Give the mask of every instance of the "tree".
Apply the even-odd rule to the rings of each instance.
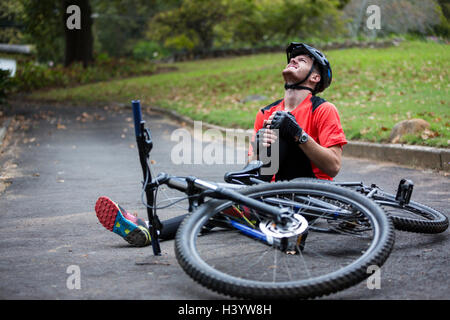
[[[92,28],[91,9],[89,0],[65,0],[61,1],[57,0],[20,0],[23,7],[23,23],[25,27],[24,31],[26,40],[36,45],[37,56],[40,61],[44,61],[63,62],[67,66],[74,62],[82,62],[85,67],[93,60],[93,45]],[[76,5],[79,10],[79,28],[69,28],[67,23],[74,13],[73,11],[67,12],[67,8],[72,5]]]
[[[23,8],[20,2],[13,0],[2,0],[0,3],[0,43],[4,43],[19,44],[23,36],[21,30],[20,18],[22,17]]]
[[[157,13],[163,10],[168,10],[180,5],[180,0],[90,0],[95,12],[95,22],[94,31],[97,43],[95,48],[100,51],[105,52],[110,56],[118,57],[127,55],[131,52],[138,41],[143,39],[148,21]]]
[[[64,60],[64,30],[62,21],[63,13],[63,5],[61,1],[43,0],[20,0],[23,7],[23,13],[24,35],[25,41],[36,46],[36,51],[38,60],[43,61],[49,61],[60,62]]]
[[[158,13],[151,21],[148,34],[150,38],[155,40],[164,41],[167,46],[171,46],[177,48],[186,47],[197,50],[211,49],[213,45],[214,35],[214,27],[226,18],[227,8],[225,1],[191,0],[183,0],[180,7],[170,10]]]

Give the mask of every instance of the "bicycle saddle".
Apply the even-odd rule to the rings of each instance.
[[[225,173],[224,180],[228,183],[239,181],[241,182],[243,179],[248,178],[252,175],[257,176],[259,176],[260,170],[263,165],[263,162],[258,160],[254,160],[250,162],[241,170],[232,172],[232,171]]]

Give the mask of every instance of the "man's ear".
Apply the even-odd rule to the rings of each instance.
[[[320,74],[316,72],[313,72],[311,75],[310,80],[315,83],[319,83],[321,79],[321,78]]]

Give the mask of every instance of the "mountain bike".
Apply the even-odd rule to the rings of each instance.
[[[362,194],[371,199],[381,207],[388,216],[392,219],[395,229],[405,231],[430,234],[443,232],[448,228],[449,222],[446,215],[435,209],[420,203],[411,200],[414,185],[413,181],[406,179],[401,179],[398,185],[397,191],[395,195],[384,192],[380,187],[374,184],[368,186],[361,182],[351,182],[331,181],[306,178],[299,178],[292,181],[314,181],[320,183],[326,183],[348,188]],[[265,183],[261,178],[260,171],[263,166],[262,161],[256,160],[247,165],[244,169],[233,172],[227,172],[224,177],[225,182],[246,185],[251,185]],[[322,229],[332,231],[333,227]]]
[[[163,184],[186,195],[183,199],[188,200],[188,214],[178,229],[175,241],[175,254],[180,265],[187,274],[197,282],[210,289],[232,297],[265,299],[290,298],[309,298],[334,293],[361,282],[370,275],[369,266],[381,267],[388,257],[394,245],[394,229],[390,220],[378,205],[367,197],[350,189],[330,184],[324,184],[307,181],[264,183],[252,186],[240,184],[209,182],[192,176],[179,177],[160,172],[154,179],[148,162],[153,143],[150,130],[145,127],[139,100],[133,100],[132,104],[136,138],[143,175],[142,199],[147,209],[153,251],[153,255],[161,255],[158,236],[165,225],[158,218],[157,190]],[[320,225],[328,221],[334,225],[334,233],[320,232]]]

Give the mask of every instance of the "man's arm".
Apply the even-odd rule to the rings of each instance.
[[[333,178],[338,174],[341,168],[342,156],[342,148],[340,145],[336,145],[326,148],[320,145],[312,139],[310,137],[307,142],[300,145],[299,146],[306,155],[315,165],[315,166],[328,175]]]
[[[342,149],[340,145],[335,145],[327,148],[320,145],[312,139],[308,139],[306,143],[299,145],[299,146],[306,155],[314,164],[319,169],[331,177],[335,177],[339,172],[341,167],[342,153]],[[274,142],[277,138],[275,132],[270,129],[266,129],[264,134],[263,143],[268,145]],[[267,128],[270,128],[277,114],[273,114],[269,119],[264,121],[263,126]],[[287,119],[292,122],[292,125],[298,126],[295,120]],[[295,135],[294,139],[298,142],[299,136]],[[298,127],[298,132],[301,132],[302,128]]]

